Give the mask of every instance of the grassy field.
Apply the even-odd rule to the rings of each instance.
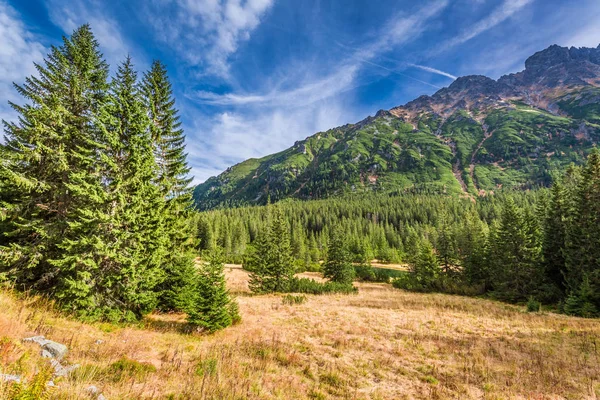
[[[84,324],[57,315],[47,303],[35,298],[18,299],[8,292],[0,292],[0,373],[18,373],[29,379],[50,361],[40,358],[38,347],[20,342],[23,337],[39,334],[68,345],[67,363],[80,364],[80,368],[48,390],[50,399],[90,399],[85,390],[91,385],[97,386],[108,399],[418,399],[596,399],[600,394],[600,322],[557,315],[525,313],[523,308],[485,300],[435,294],[413,294],[394,289],[388,284],[358,284],[358,295],[309,296],[301,305],[283,305],[281,295],[251,296],[247,288],[247,275],[242,269],[227,269],[229,287],[237,294],[243,320],[241,324],[211,336],[184,333],[187,328],[182,315],[152,315],[137,326],[122,327],[106,324]],[[7,386],[0,384],[0,398],[7,393]]]

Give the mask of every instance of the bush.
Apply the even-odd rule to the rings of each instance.
[[[538,301],[532,296],[529,299],[526,306],[528,312],[539,312],[541,309],[541,303]]]
[[[372,282],[380,282],[387,283],[403,274],[405,272],[390,269],[380,268],[374,268],[369,265],[363,264],[355,266],[355,272],[357,279],[361,281]]]
[[[288,294],[282,298],[282,304],[287,305],[298,305],[303,304],[307,301],[307,297],[304,295],[294,295]]]
[[[298,278],[294,277],[290,282],[290,288],[289,292],[294,293],[319,294],[332,293],[356,293],[357,289],[351,284],[343,284],[330,281],[322,283],[308,278]]]

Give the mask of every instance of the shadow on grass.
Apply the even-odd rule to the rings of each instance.
[[[185,320],[185,316],[181,314],[153,314],[148,316],[147,316],[139,323],[139,327],[143,329],[159,332],[166,332],[188,334],[195,332],[197,328]]]

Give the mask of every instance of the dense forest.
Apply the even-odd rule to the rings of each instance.
[[[197,215],[200,250],[209,252],[218,247],[225,249],[226,261],[243,263],[251,269],[256,258],[263,254],[262,232],[270,230],[272,207],[285,217],[290,230],[276,234],[278,238],[287,236],[295,272],[307,270],[327,272],[330,258],[339,259],[337,248],[343,247],[359,278],[374,279],[374,272],[367,266],[372,260],[407,263],[409,272],[395,277],[392,282],[395,287],[417,291],[436,291],[468,295],[484,295],[510,302],[527,302],[530,308],[539,309],[541,303],[554,306],[566,313],[590,317],[597,316],[600,305],[600,281],[597,248],[600,238],[598,199],[600,199],[600,153],[593,151],[584,167],[573,166],[547,190],[520,192],[509,191],[473,200],[456,196],[426,195],[383,196],[373,195],[304,202],[292,200],[280,202],[276,206],[224,209],[203,212]],[[331,257],[332,246],[337,254]]]

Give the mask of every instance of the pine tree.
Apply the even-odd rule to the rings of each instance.
[[[168,243],[169,252],[164,259],[162,268],[166,278],[159,288],[159,307],[164,310],[181,310],[193,287],[194,263],[196,243],[195,227],[190,222],[192,205],[191,190],[189,186],[191,179],[187,177],[190,170],[187,164],[187,155],[185,151],[185,136],[181,126],[170,83],[165,66],[159,61],[154,61],[150,70],[144,75],[141,89],[147,114],[150,120],[150,131],[155,159],[158,169],[155,179],[165,200],[163,215],[163,227]]]
[[[457,264],[458,253],[456,241],[456,236],[452,230],[450,218],[448,211],[444,208],[440,213],[439,217],[440,221],[438,227],[438,236],[436,246],[438,262],[441,266],[443,273],[450,278],[455,275],[455,268]]]
[[[586,294],[585,302],[588,302],[600,311],[600,245],[600,186],[600,152],[595,148],[582,171],[574,197],[572,216],[567,229],[567,236],[565,248],[565,281],[567,294],[572,299],[580,295],[584,290]]]
[[[256,244],[256,257],[251,261],[250,265],[251,271],[249,284],[252,291],[265,293],[272,292],[285,292],[289,289],[294,273],[294,268],[290,242],[290,232],[282,211],[280,207],[275,207],[272,217],[268,216],[269,224],[267,232],[263,234],[259,235],[259,239]]]
[[[174,108],[175,102],[172,91],[172,87],[167,74],[166,67],[159,61],[154,61],[150,70],[143,77],[142,90],[145,96],[145,101],[151,122],[151,132],[157,164],[159,168],[158,181],[168,198],[176,198],[185,194],[190,196],[190,187],[191,179],[187,177],[190,170],[187,164],[187,155],[185,151],[185,136],[179,120],[178,111]]]
[[[66,308],[84,317],[114,320],[135,320],[153,310],[157,304],[156,285],[164,278],[160,267],[167,250],[162,222],[164,201],[159,190],[153,183],[156,169],[149,132],[149,123],[137,86],[136,74],[129,57],[119,67],[111,88],[106,106],[99,115],[98,122],[109,145],[103,161],[97,164],[105,187],[86,185],[80,171],[73,173],[78,177],[70,187],[71,192],[88,199],[89,207],[81,208],[70,226],[76,234],[75,238],[65,238],[59,246],[65,251],[63,257],[52,261],[59,268],[65,277],[56,289],[56,295]]]
[[[546,277],[563,293],[565,289],[564,279],[565,263],[564,251],[566,243],[567,226],[566,222],[568,217],[568,205],[565,198],[565,190],[561,182],[555,182],[550,191],[550,200],[545,212],[545,216],[543,222],[543,261]]]
[[[222,249],[218,248],[209,253],[205,263],[199,267],[197,278],[197,288],[187,309],[188,317],[188,321],[192,324],[212,333],[218,330],[223,329],[240,320],[237,304],[230,296],[226,286],[226,281],[223,269],[223,254]]]
[[[43,64],[36,65],[39,77],[26,78],[25,85],[15,87],[28,103],[22,107],[11,102],[12,107],[19,115],[19,122],[4,123],[7,142],[2,146],[2,164],[4,183],[15,191],[13,199],[3,205],[3,217],[10,223],[4,228],[10,237],[10,243],[0,248],[0,267],[18,287],[50,292],[57,284],[63,271],[50,260],[61,260],[63,249],[58,245],[66,238],[75,239],[69,225],[81,208],[89,206],[89,197],[71,191],[74,184],[84,190],[98,187],[98,170],[95,164],[102,156],[103,143],[93,122],[106,101],[108,67],[98,49],[98,44],[87,24],[74,31],[70,38],[64,38],[61,47],[52,47]]]
[[[488,239],[489,233],[486,225],[472,211],[466,215],[457,239],[462,269],[462,277],[469,286],[481,286],[481,291],[486,292],[490,287],[490,270],[487,258],[489,244]]]
[[[323,270],[324,276],[334,282],[351,285],[353,281],[355,273],[352,262],[352,258],[348,250],[348,245],[343,228],[340,225],[331,231],[327,255],[327,260],[324,265]]]
[[[534,295],[536,290],[542,284],[541,263],[541,233],[537,221],[531,212],[525,212],[517,207],[513,199],[509,198],[504,205],[498,229],[494,231],[491,240],[490,260],[493,268],[494,294],[501,299],[511,301],[526,301],[530,295]]]
[[[435,253],[432,244],[427,240],[422,240],[420,244],[418,253],[414,260],[414,262],[410,264],[411,278],[412,282],[411,287],[417,290],[430,291],[439,288],[439,281],[441,270]]]

